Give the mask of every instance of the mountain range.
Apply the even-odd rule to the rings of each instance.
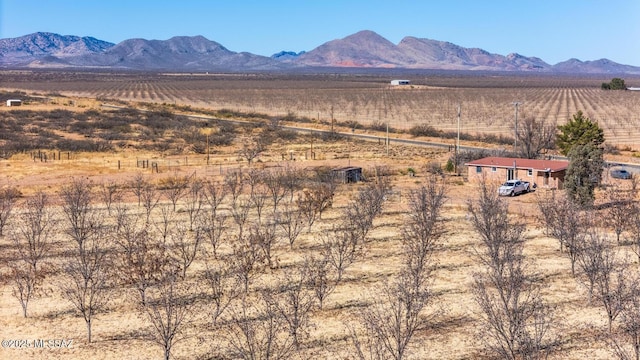
[[[341,39],[329,41],[309,51],[299,53],[283,51],[269,57],[243,52],[230,51],[222,45],[201,36],[178,36],[165,40],[130,39],[115,44],[93,38],[40,32],[15,38],[0,39],[0,68],[72,68],[161,71],[228,71],[232,72],[253,71],[282,71],[302,69],[343,68],[461,70],[605,74],[640,74],[640,67],[619,64],[607,59],[584,61],[573,59],[551,65],[536,57],[529,57],[514,53],[506,55],[494,54],[479,48],[467,48],[448,42],[407,36],[396,45],[373,31],[364,30]]]

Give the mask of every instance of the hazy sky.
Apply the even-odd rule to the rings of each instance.
[[[282,50],[309,51],[327,41],[345,37],[361,30],[372,30],[396,44],[405,36],[447,41],[466,47],[476,47],[502,55],[514,52],[527,56],[537,56],[551,65],[574,57],[584,61],[606,58],[619,63],[640,66],[640,0],[406,0],[183,0],[177,1],[151,0],[0,0],[0,38],[12,38],[40,31],[67,35],[90,36],[115,43],[131,38],[139,38],[165,40],[178,35],[202,35],[234,51],[243,51],[269,56]]]

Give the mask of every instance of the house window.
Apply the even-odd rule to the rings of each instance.
[[[497,170],[497,168],[496,167],[492,167],[491,170],[491,172],[496,172]]]
[[[529,177],[533,176],[533,169],[528,169],[527,174]]]
[[[476,166],[476,173],[482,173],[482,167],[480,166]]]

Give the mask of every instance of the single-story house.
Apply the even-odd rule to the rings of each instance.
[[[470,181],[477,181],[483,178],[490,181],[495,181],[502,182],[513,179],[520,179],[535,184],[539,187],[548,188],[562,189],[566,171],[569,165],[569,161],[553,160],[527,159],[503,157],[487,157],[481,159],[475,160],[465,164],[468,168],[468,176]]]
[[[344,167],[342,168],[337,168],[332,170],[333,178],[342,183],[353,183],[358,182],[362,180],[362,167]]]
[[[22,101],[17,99],[10,99],[6,101],[6,106],[10,107],[13,106],[20,106],[22,103]]]

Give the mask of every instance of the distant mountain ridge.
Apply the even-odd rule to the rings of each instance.
[[[287,70],[311,68],[381,68],[404,69],[463,70],[584,73],[640,74],[640,67],[619,64],[606,59],[585,62],[573,58],[553,66],[536,57],[529,57],[514,53],[506,55],[493,54],[479,48],[467,48],[448,42],[407,36],[396,45],[373,31],[364,30],[343,38],[329,41],[308,52],[298,52],[283,51],[269,57],[243,52],[233,52],[218,43],[201,36],[178,36],[165,40],[128,39],[115,44],[93,38],[40,32],[16,38],[0,39],[0,68],[103,68],[159,71],[163,70],[182,71],[236,71]]]

